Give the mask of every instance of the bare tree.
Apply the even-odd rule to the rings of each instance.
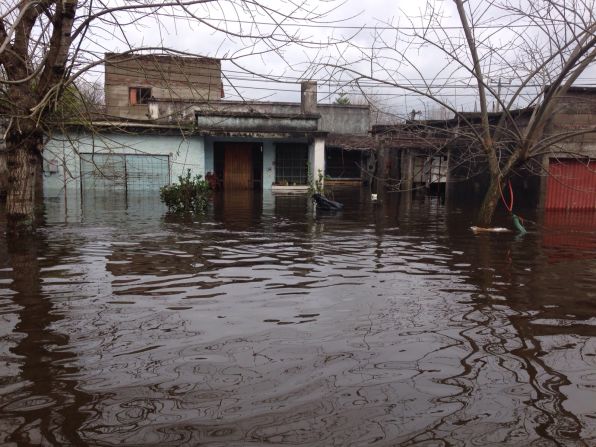
[[[280,5],[264,0],[176,0],[168,1],[144,0],[4,0],[0,5],[0,118],[4,127],[8,181],[6,204],[7,230],[14,234],[30,230],[34,223],[34,206],[39,195],[40,178],[44,140],[63,113],[76,111],[87,115],[83,121],[92,123],[97,101],[82,86],[90,81],[84,79],[88,71],[102,65],[105,51],[113,49],[114,42],[124,48],[119,52],[132,54],[147,51],[170,52],[163,42],[149,47],[136,46],[129,35],[139,32],[151,21],[152,35],[160,35],[175,26],[205,27],[225,38],[239,41],[239,48],[224,55],[223,59],[232,60],[250,55],[260,55],[267,52],[277,52],[283,57],[281,50],[290,44],[300,42],[297,32],[286,32],[285,23],[300,23],[322,17],[306,0]],[[65,108],[65,95],[76,98],[73,107]],[[184,55],[195,56],[199,54],[177,52]],[[273,26],[260,28],[263,22]]]
[[[338,46],[338,55],[330,55],[324,63],[331,73],[345,80],[349,76],[355,84],[374,81],[381,87],[394,87],[453,113],[458,123],[457,135],[470,149],[473,145],[478,149],[491,179],[478,215],[478,225],[490,226],[500,195],[500,191],[513,172],[536,159],[559,150],[559,144],[578,135],[596,131],[596,126],[591,125],[575,130],[563,130],[555,134],[545,131],[551,117],[568,91],[593,64],[596,57],[596,6],[593,0],[553,0],[521,1],[499,0],[494,2],[454,0],[452,4],[429,1],[418,17],[410,16],[410,24],[387,22],[376,28],[372,48]],[[456,101],[462,91],[474,99],[474,107],[479,109],[477,114],[463,113]],[[529,117],[525,122],[519,119],[518,109],[524,109]]]

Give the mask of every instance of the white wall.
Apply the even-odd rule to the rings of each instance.
[[[55,134],[44,147],[44,188],[47,193],[64,189],[80,189],[80,156],[85,157],[85,154],[97,153],[164,155],[170,156],[170,177],[172,182],[176,182],[178,177],[190,169],[193,174],[205,175],[205,161],[204,138],[200,136],[194,136],[186,138],[179,136],[149,135],[137,135],[108,132],[92,134],[88,132],[74,132],[67,135]],[[56,173],[51,173],[50,164],[55,164]]]

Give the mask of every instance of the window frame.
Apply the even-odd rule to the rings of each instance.
[[[152,87],[144,87],[134,86],[129,88],[129,105],[133,106],[140,105],[148,105],[149,101],[152,96]]]

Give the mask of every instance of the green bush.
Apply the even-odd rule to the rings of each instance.
[[[211,190],[208,182],[199,175],[192,177],[189,169],[185,177],[181,176],[178,177],[179,183],[170,185],[163,186],[160,190],[160,197],[167,207],[169,212],[178,213],[202,214],[208,206]]]

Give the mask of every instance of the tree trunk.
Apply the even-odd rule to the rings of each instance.
[[[7,234],[12,236],[30,232],[34,229],[36,200],[41,199],[37,185],[42,168],[42,158],[39,148],[40,142],[37,138],[30,136],[23,138],[14,138],[7,139],[7,153],[8,187],[6,201]]]
[[[4,143],[0,143],[0,201],[4,201],[6,197],[7,190],[8,186],[8,179],[7,160],[7,156],[5,148],[3,144]]]
[[[492,222],[494,214],[500,198],[500,192],[503,185],[503,178],[499,175],[495,176],[491,174],[491,181],[489,187],[484,196],[483,201],[478,216],[478,226],[483,227],[489,227]]]

